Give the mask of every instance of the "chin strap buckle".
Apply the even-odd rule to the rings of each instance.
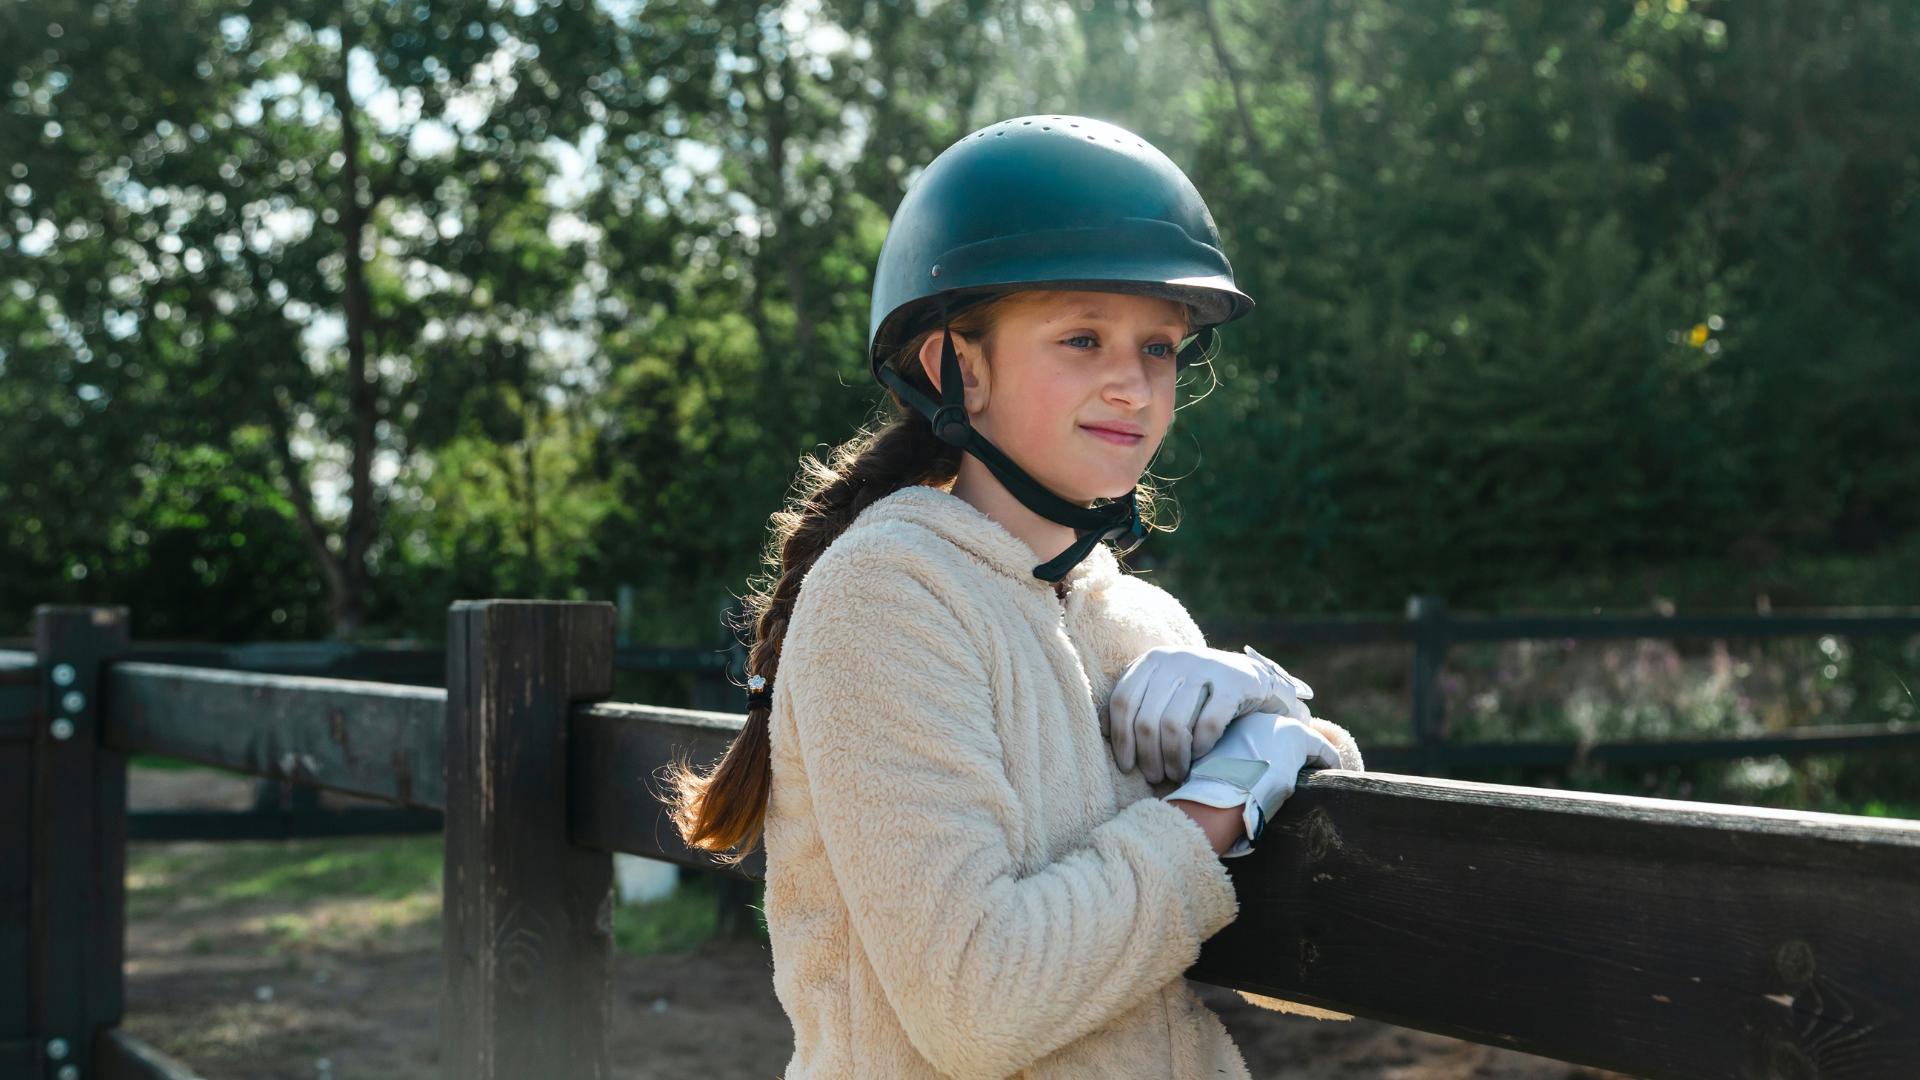
[[[946,443],[957,448],[964,448],[972,433],[969,419],[964,406],[946,405],[937,410],[932,419],[932,429],[936,436]]]

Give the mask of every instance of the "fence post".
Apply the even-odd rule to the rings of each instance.
[[[1445,718],[1445,698],[1438,685],[1438,674],[1445,661],[1448,645],[1443,626],[1446,616],[1446,602],[1439,597],[1417,596],[1409,598],[1407,613],[1413,625],[1414,655],[1412,673],[1412,716],[1414,740],[1421,753],[1422,771],[1434,775],[1443,775],[1445,770],[1439,756],[1446,739]]]
[[[441,1066],[446,1080],[597,1080],[608,1075],[613,880],[610,854],[573,846],[568,839],[566,777],[568,717],[572,703],[611,695],[616,610],[609,604],[527,601],[458,602],[450,608],[447,658],[445,854]]]
[[[39,659],[40,691],[31,765],[31,940],[28,970],[34,1080],[84,1080],[96,1074],[96,1041],[118,1024],[123,1008],[124,893],[126,757],[102,743],[99,693],[105,661],[128,647],[128,613],[124,607],[38,607],[35,613],[35,650]]]

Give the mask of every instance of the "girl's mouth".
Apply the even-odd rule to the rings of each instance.
[[[1082,430],[1113,444],[1126,447],[1136,446],[1144,439],[1146,432],[1141,425],[1127,421],[1109,420],[1080,425]]]

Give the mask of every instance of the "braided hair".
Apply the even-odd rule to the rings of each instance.
[[[947,486],[958,473],[961,451],[936,438],[926,421],[896,397],[888,420],[836,448],[826,460],[804,457],[797,494],[788,507],[774,516],[767,563],[777,569],[750,600],[756,631],[746,674],[764,680],[764,691],[750,695],[746,724],[718,765],[705,773],[683,761],[670,768],[666,803],[685,844],[742,859],[758,840],[764,820],[771,781],[770,696],[792,610],[807,572],[868,505],[911,486]],[[956,314],[949,324],[953,333],[975,343],[984,340],[1011,296]],[[923,393],[938,395],[918,361],[922,345],[935,329],[919,336],[895,354],[889,362]]]

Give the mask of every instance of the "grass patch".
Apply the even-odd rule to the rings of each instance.
[[[681,883],[669,896],[646,903],[621,905],[616,909],[613,930],[615,947],[625,955],[649,956],[690,950],[713,938],[717,928],[717,897],[710,880],[698,879]]]
[[[140,919],[204,916],[232,909],[252,909],[242,921],[282,943],[344,943],[409,928],[410,935],[438,916],[442,889],[442,841],[438,835],[220,843],[135,843],[128,847],[127,892],[129,917]],[[649,903],[617,906],[613,929],[615,947],[626,956],[650,956],[691,950],[720,937],[720,879],[704,874],[683,879],[669,896]],[[759,886],[747,895],[748,909],[736,933],[743,937],[767,940]],[[193,937],[186,948],[195,955],[221,951],[218,935]]]
[[[625,955],[650,956],[691,950],[720,936],[719,918],[721,882],[716,876],[705,874],[682,880],[671,894],[657,901],[619,906],[614,914],[614,946]],[[755,884],[748,896],[749,910],[737,933],[742,937],[765,941],[767,937],[763,911],[763,888]]]
[[[128,763],[130,767],[151,769],[170,772],[189,771],[207,771],[251,780],[256,778],[252,774],[169,756],[153,754],[135,754],[128,757]]]
[[[397,901],[425,894],[438,898],[441,887],[441,837],[429,835],[201,844],[133,844],[128,847],[127,883],[129,914],[147,918],[175,907],[216,908],[251,902],[267,902],[296,906],[347,899]]]

